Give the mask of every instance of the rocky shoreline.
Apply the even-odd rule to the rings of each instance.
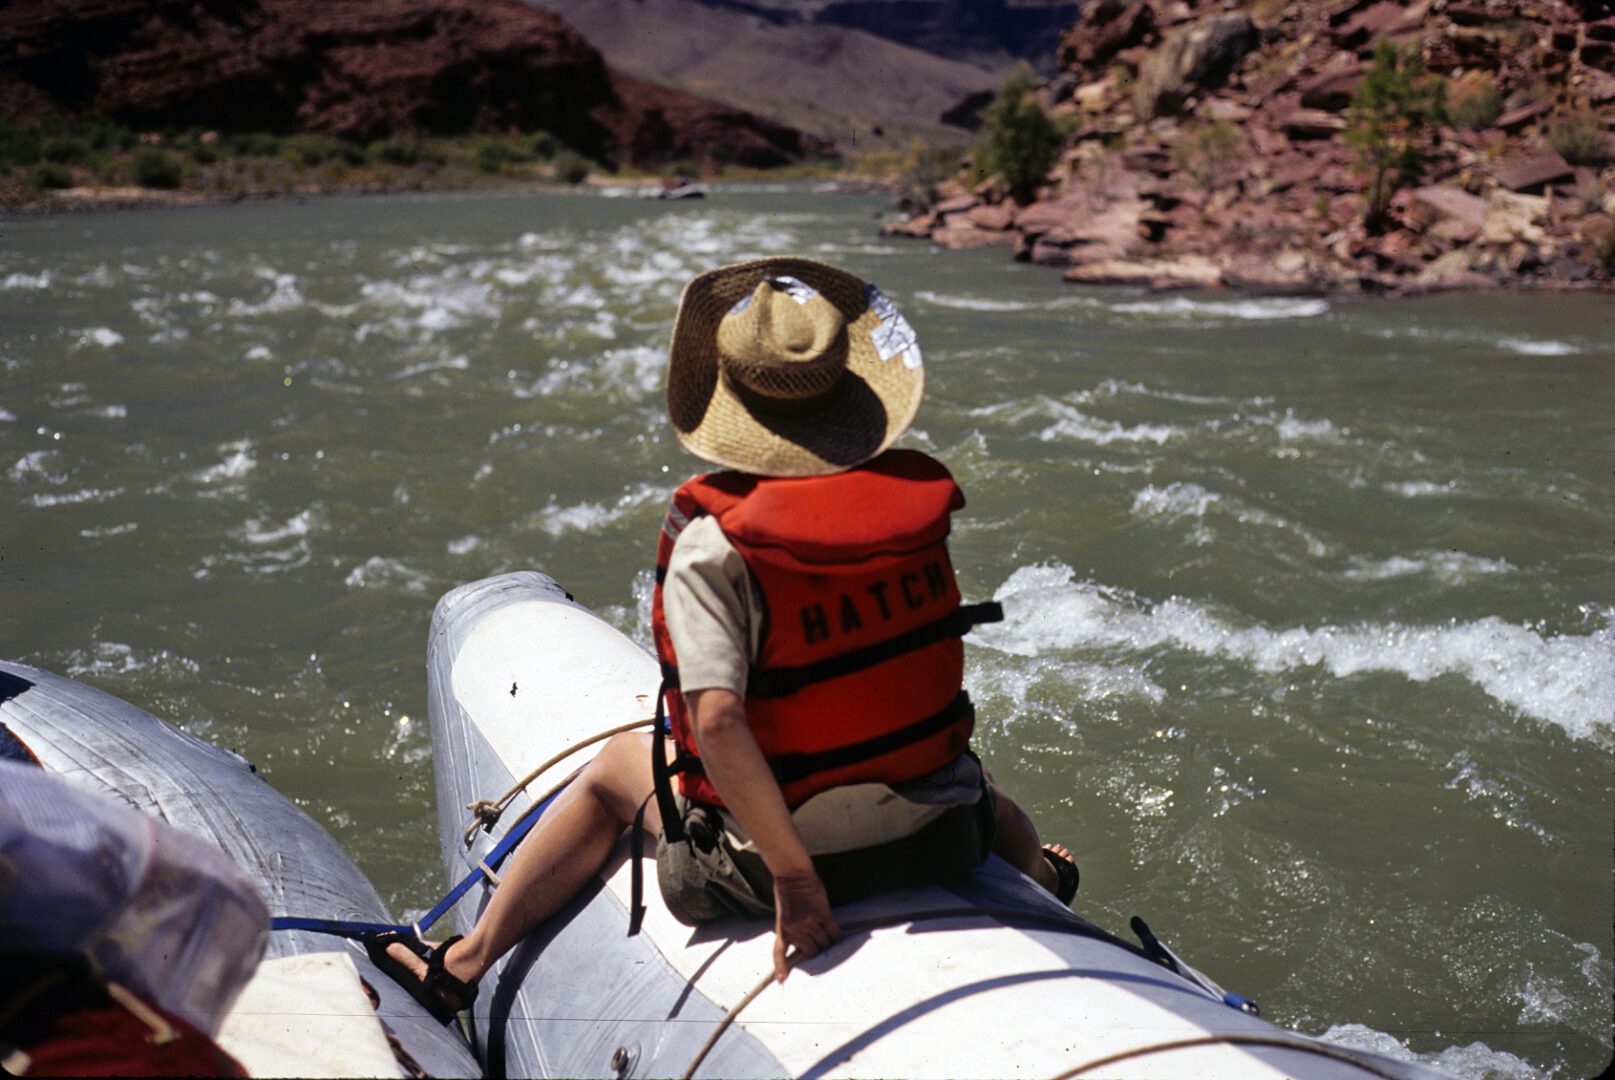
[[[1615,290],[1615,11],[1603,0],[1343,0],[1314,4],[1094,0],[1062,42],[1060,75],[1039,90],[1048,112],[1069,126],[1059,157],[1034,201],[1017,203],[996,179],[944,188],[941,201],[885,228],[885,235],[924,238],[949,249],[1004,245],[1018,259],[1060,268],[1072,283],[1133,285],[1153,289],[1226,288],[1259,293],[1414,293],[1458,289]],[[1371,178],[1349,130],[1361,124],[1357,92],[1387,44],[1419,62],[1448,105],[1421,143],[1423,170],[1386,200],[1380,220],[1371,221]]]

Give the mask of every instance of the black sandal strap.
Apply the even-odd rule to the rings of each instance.
[[[433,948],[428,958],[424,983],[428,990],[435,993],[441,988],[459,1000],[461,1009],[467,1009],[476,1001],[479,987],[477,983],[464,981],[448,972],[445,967],[446,955],[450,947],[463,939],[463,935],[454,935]]]

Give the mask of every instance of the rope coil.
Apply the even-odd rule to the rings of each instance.
[[[653,725],[655,718],[645,718],[611,728],[574,743],[542,763],[495,800],[478,799],[465,806],[474,815],[462,834],[463,845],[469,849],[475,841],[476,832],[480,829],[490,834],[511,801],[543,773],[578,751],[622,733]]]

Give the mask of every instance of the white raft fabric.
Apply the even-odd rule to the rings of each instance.
[[[6,941],[45,951],[89,955],[110,980],[142,993],[210,1034],[217,1031],[222,1012],[250,978],[267,944],[269,914],[252,881],[221,851],[207,842],[27,765],[0,760],[0,933]]]
[[[26,769],[63,778],[74,790],[95,792],[221,852],[248,877],[273,916],[301,916],[389,924],[397,922],[364,874],[330,834],[267,783],[244,758],[204,742],[113,696],[40,669],[0,660],[0,758],[23,762]],[[414,1066],[436,1077],[478,1076],[482,1071],[458,1028],[441,1025],[399,985],[378,970],[358,943],[307,930],[271,931],[266,954],[271,958],[342,950],[381,1000],[374,1013],[414,1065],[396,1061],[391,1075],[414,1075]],[[208,1006],[222,1014],[222,1003]]]
[[[713,1045],[694,1075],[832,1077],[1051,1077],[1120,1052],[1134,1057],[1082,1075],[1179,1078],[1347,1080],[1437,1077],[1433,1070],[1322,1045],[1232,1008],[1206,987],[1081,919],[995,857],[959,885],[887,893],[837,909],[843,927],[865,926],[754,999]],[[647,914],[640,936],[626,936],[632,870],[625,841],[603,868],[599,879],[485,976],[473,1017],[474,1036],[490,1075],[645,1077],[683,1074],[729,1010],[752,992],[771,967],[772,925],[731,919],[693,930],[676,922],[661,903],[653,864],[645,868]],[[596,751],[592,747],[550,768],[511,806],[493,836],[478,831],[469,851],[461,842],[468,802],[498,796],[533,767],[588,736],[652,714],[659,673],[654,659],[539,573],[502,575],[453,590],[437,606],[429,647],[429,693],[445,871],[453,881],[472,871],[526,807]],[[467,930],[493,887],[484,880],[455,912],[459,930]]]
[[[346,952],[325,952],[283,957],[263,962],[222,1023],[217,1040],[253,1077],[397,1077],[399,1066],[388,1043],[385,1030],[365,994],[354,962]]]

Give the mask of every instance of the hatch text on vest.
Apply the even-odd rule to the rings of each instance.
[[[871,621],[890,621],[897,613],[898,606],[914,611],[949,595],[947,575],[942,562],[936,561],[925,564],[919,571],[905,572],[892,578],[878,580],[857,591],[842,593],[828,604],[817,602],[798,608],[806,643],[812,644],[828,640],[833,634],[842,635],[858,631]]]

